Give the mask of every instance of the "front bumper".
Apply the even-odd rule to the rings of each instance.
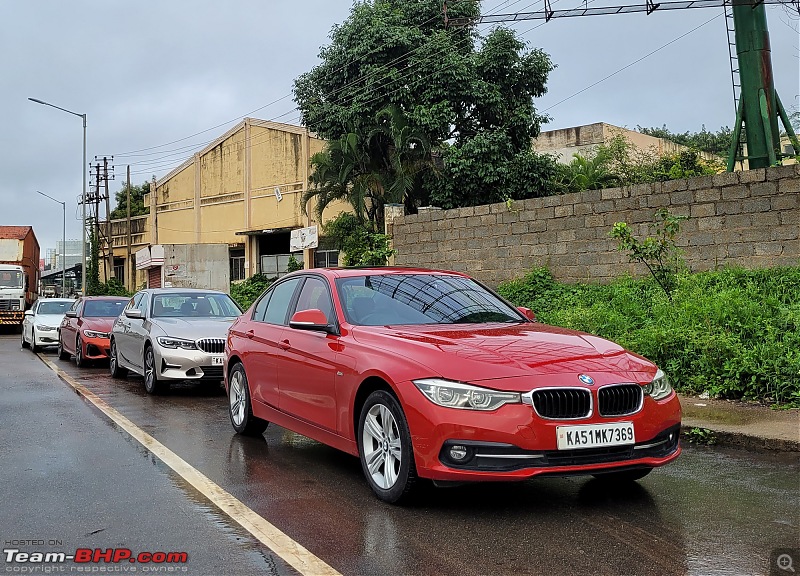
[[[223,368],[222,361],[224,354],[212,354],[199,350],[168,349],[159,346],[157,350],[156,361],[160,379],[169,380],[200,380],[221,381],[223,377]],[[215,364],[216,357],[219,363]]]
[[[107,359],[110,355],[110,338],[89,338],[82,334],[82,340],[84,348],[83,353],[85,359],[90,360],[102,360]]]
[[[34,324],[33,331],[34,341],[37,346],[57,346],[59,341],[59,333],[58,329],[48,330],[43,330]]]
[[[433,404],[409,382],[401,387],[402,400],[411,433],[417,470],[420,476],[441,481],[517,480],[540,475],[556,475],[560,476],[590,474],[635,468],[657,467],[674,460],[681,452],[678,436],[681,418],[680,403],[675,393],[657,402],[646,396],[641,410],[634,414],[606,419],[596,414],[581,420],[551,420],[540,418],[528,404],[509,404],[490,412],[446,408]],[[633,423],[636,441],[633,445],[565,450],[557,449],[556,426],[623,422]],[[449,447],[456,444],[467,447],[468,456],[459,463],[449,457]]]

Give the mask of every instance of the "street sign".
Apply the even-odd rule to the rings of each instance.
[[[318,230],[316,225],[304,228],[296,229],[291,231],[290,242],[290,251],[294,252],[307,249],[318,248]]]

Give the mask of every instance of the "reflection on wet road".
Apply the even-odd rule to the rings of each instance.
[[[800,468],[796,454],[762,454],[688,446],[677,462],[656,471],[637,484],[614,488],[586,478],[548,478],[519,483],[470,485],[446,489],[427,488],[416,502],[406,507],[392,507],[375,500],[364,479],[357,459],[272,425],[261,439],[236,437],[228,420],[226,398],[218,389],[187,384],[176,385],[169,396],[146,396],[141,378],[111,379],[104,365],[80,370],[47,352],[45,356],[216,483],[343,574],[483,575],[488,574],[607,574],[611,575],[682,574],[712,575],[768,574],[771,549],[797,546],[800,541]]]

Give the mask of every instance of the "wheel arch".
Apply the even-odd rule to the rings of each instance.
[[[353,405],[352,414],[353,438],[357,438],[360,413],[368,397],[374,392],[378,390],[382,390],[388,392],[399,401],[399,397],[397,393],[387,380],[379,376],[373,375],[366,378],[359,386],[355,395]]]

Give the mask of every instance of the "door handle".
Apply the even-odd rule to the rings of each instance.
[[[248,339],[250,339],[254,338],[254,331],[251,329],[246,332],[245,335]]]
[[[279,346],[284,350],[288,350],[291,346],[290,347],[290,343],[288,340],[284,340],[279,342]]]

